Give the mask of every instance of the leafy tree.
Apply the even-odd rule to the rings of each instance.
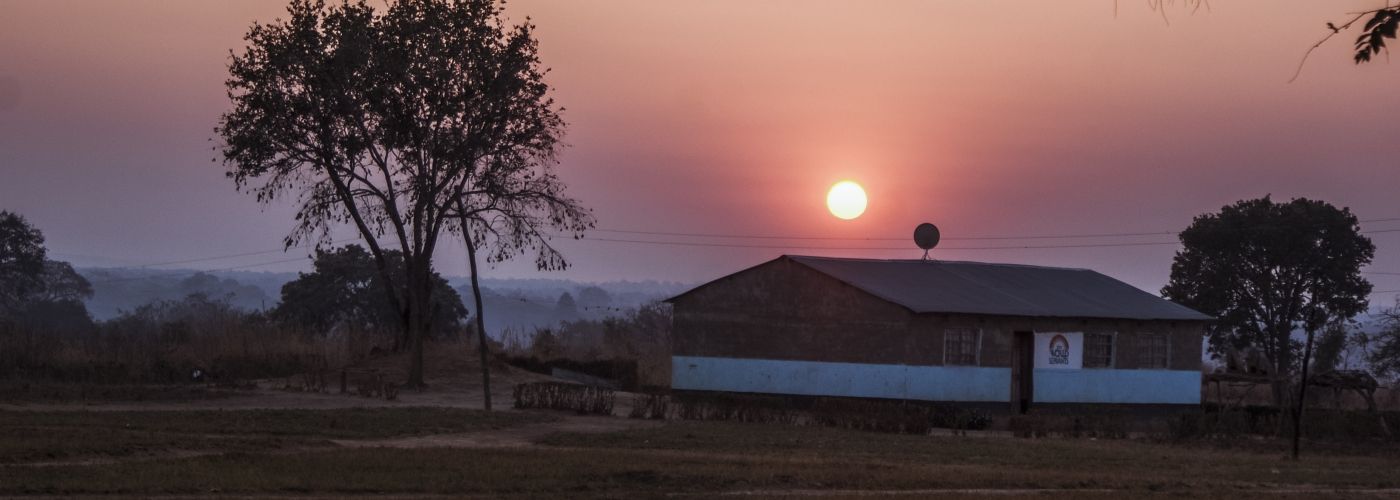
[[[34,299],[53,302],[76,302],[80,303],[93,295],[93,288],[89,281],[74,270],[72,266],[66,262],[47,260],[44,264],[42,276],[42,287]]]
[[[1387,6],[1359,12],[1353,12],[1348,20],[1339,24],[1326,22],[1327,34],[1307,50],[1292,79],[1297,79],[1310,54],[1335,36],[1351,29],[1359,22],[1364,21],[1354,44],[1353,60],[1357,64],[1372,62],[1373,57],[1384,50],[1388,50],[1387,41],[1395,39],[1397,35],[1397,28],[1400,28],[1400,6],[1390,6],[1387,1]]]
[[[66,262],[46,260],[42,271],[40,287],[24,299],[13,314],[17,325],[32,332],[43,332],[47,334],[60,334],[92,331],[94,324],[83,302],[94,294],[91,284]]]
[[[1374,334],[1368,335],[1362,340],[1371,347],[1368,357],[1372,370],[1378,377],[1383,378],[1395,379],[1400,378],[1400,298],[1395,305],[1382,311],[1380,320],[1381,330]]]
[[[359,245],[350,245],[331,251],[317,251],[313,273],[299,273],[298,278],[285,284],[282,289],[282,300],[271,315],[277,320],[316,332],[327,332],[341,325],[372,330],[382,329],[397,332],[396,342],[405,343],[397,311],[384,299],[383,283],[376,270],[373,256]],[[468,313],[460,297],[439,274],[433,272],[434,285],[430,333],[443,334],[457,330]],[[394,273],[402,272],[403,260],[398,252],[390,251],[386,255]]]
[[[1311,333],[1329,324],[1345,321],[1366,310],[1371,286],[1361,275],[1359,269],[1371,261],[1375,248],[1369,239],[1359,233],[1358,219],[1346,208],[1340,209],[1324,202],[1299,198],[1285,203],[1275,203],[1268,196],[1223,207],[1220,212],[1198,216],[1179,236],[1184,248],[1174,257],[1170,281],[1162,291],[1163,296],[1218,318],[1208,329],[1210,350],[1217,357],[1230,348],[1259,347],[1273,364],[1274,372],[1284,379],[1300,367],[1302,346],[1292,335],[1299,328]],[[1283,385],[1275,384],[1275,402],[1281,405],[1284,400]]]
[[[1274,203],[1268,196],[1223,207],[1220,213],[1200,215],[1179,235],[1184,248],[1175,255],[1170,283],[1163,289],[1163,295],[1219,318],[1209,329],[1212,352],[1218,354],[1227,346],[1259,345],[1275,366],[1274,397],[1277,407],[1284,407],[1286,384],[1295,369],[1301,370],[1294,408],[1292,458],[1298,458],[1309,365],[1316,332],[1328,325],[1347,322],[1367,309],[1371,284],[1361,277],[1360,269],[1371,261],[1375,247],[1360,231],[1358,220],[1351,212],[1320,201],[1298,198],[1286,203]],[[1307,336],[1301,354],[1292,333],[1301,328]]]
[[[506,28],[493,0],[392,0],[382,12],[361,1],[327,6],[321,1],[293,0],[287,20],[253,26],[247,35],[248,49],[232,58],[227,86],[234,109],[222,116],[218,128],[223,158],[236,185],[266,203],[290,195],[300,203],[295,229],[284,242],[289,246],[308,240],[327,242],[331,228],[348,223],[356,228],[374,259],[385,297],[399,316],[412,351],[407,386],[422,386],[422,338],[430,323],[433,292],[432,262],[444,228],[511,209],[533,217],[496,230],[514,244],[538,245],[546,238],[532,229],[541,223],[570,230],[580,227],[563,222],[567,215],[537,220],[540,195],[558,198],[563,185],[541,168],[541,160],[553,160],[563,126],[542,77],[530,24]],[[401,252],[402,270],[389,265],[389,250]],[[503,255],[520,247],[508,245],[492,255]]]
[[[20,215],[6,211],[0,211],[0,316],[12,314],[34,294],[43,291],[46,257],[43,234],[37,229],[33,227]]]
[[[1312,372],[1320,374],[1338,369],[1343,360],[1343,356],[1349,341],[1349,330],[1346,324],[1338,322],[1327,325],[1318,337],[1316,349],[1313,359]]]
[[[27,331],[51,333],[83,331],[92,328],[92,321],[82,302],[93,294],[90,283],[65,262],[47,260],[43,234],[16,213],[0,211],[0,318],[8,319]]]

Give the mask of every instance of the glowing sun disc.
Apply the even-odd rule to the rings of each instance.
[[[832,186],[827,196],[827,205],[830,212],[836,217],[847,220],[855,219],[864,213],[867,206],[867,197],[865,192],[859,184],[851,181],[841,181]]]

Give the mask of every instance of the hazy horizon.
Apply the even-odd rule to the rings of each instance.
[[[1174,245],[1062,248],[1082,244],[1166,243],[1176,237],[1158,234],[1096,238],[959,241],[971,237],[1175,232],[1199,215],[1240,199],[1309,197],[1352,208],[1361,219],[1400,219],[1394,192],[1400,181],[1400,142],[1393,140],[1394,88],[1400,68],[1384,59],[1358,67],[1350,59],[1352,35],[1339,36],[1313,53],[1296,82],[1288,83],[1306,49],[1326,33],[1325,23],[1380,2],[1218,2],[1194,12],[1178,4],[1161,13],[1135,1],[1003,5],[989,2],[560,2],[512,0],[505,10],[516,21],[531,17],[569,131],[558,171],[573,195],[595,210],[601,228],[584,241],[556,241],[574,265],[568,272],[535,273],[530,258],[484,270],[488,278],[705,282],[786,253],[874,258],[919,258],[909,236],[918,222],[936,222],[946,237],[935,258],[1091,268],[1155,293],[1168,277]],[[222,3],[9,1],[0,23],[0,209],[20,213],[45,233],[52,256],[82,266],[167,265],[200,269],[309,270],[306,249],[275,252],[292,223],[291,206],[262,206],[233,188],[211,149],[212,128],[228,104],[223,85],[230,50],[240,50],[250,24],[285,17],[285,0]],[[844,178],[859,181],[870,195],[868,212],[851,222],[833,218],[823,205],[827,187]],[[1400,232],[1369,234],[1378,247],[1371,271],[1400,272]],[[455,240],[442,248],[435,264],[445,275],[465,275],[465,252]],[[1367,275],[1378,290],[1400,290],[1400,275]],[[1363,230],[1400,229],[1400,220],[1363,223]],[[892,239],[888,241],[776,239],[772,236]],[[659,235],[634,232],[751,235],[765,238]],[[1058,248],[983,249],[994,246],[1062,246]],[[1372,300],[1391,304],[1393,292]]]

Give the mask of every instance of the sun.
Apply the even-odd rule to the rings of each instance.
[[[867,206],[867,197],[863,188],[858,184],[852,181],[841,181],[832,186],[827,195],[827,205],[830,212],[835,216],[841,219],[848,220],[854,219],[863,214]]]

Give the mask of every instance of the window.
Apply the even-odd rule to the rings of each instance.
[[[944,360],[945,365],[978,365],[979,330],[967,328],[965,329],[945,329]]]
[[[1086,333],[1084,339],[1083,368],[1112,368],[1115,347],[1114,342],[1115,338],[1113,333]]]
[[[1139,359],[1139,367],[1146,369],[1165,369],[1169,367],[1170,361],[1170,344],[1168,336],[1157,334],[1148,334],[1142,336],[1140,340]]]

